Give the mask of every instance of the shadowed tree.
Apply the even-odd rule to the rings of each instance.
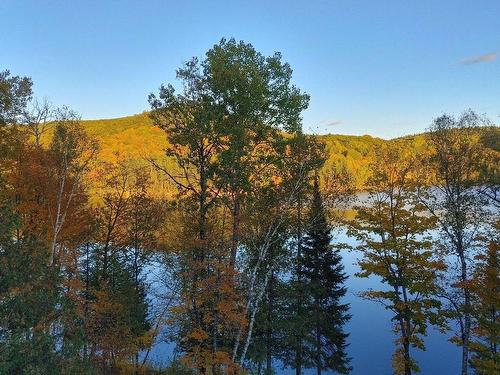
[[[323,370],[332,370],[337,373],[346,374],[351,370],[349,366],[349,359],[346,352],[348,334],[344,333],[343,326],[351,318],[348,314],[349,304],[343,304],[341,300],[345,295],[347,290],[344,284],[347,278],[344,269],[339,249],[335,249],[332,245],[331,227],[328,222],[324,204],[320,193],[317,175],[314,180],[313,196],[307,223],[307,230],[304,240],[303,257],[303,272],[307,294],[305,307],[311,329],[306,336],[305,354],[316,369],[316,374],[321,375]]]

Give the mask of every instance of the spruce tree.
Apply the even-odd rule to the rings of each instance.
[[[341,302],[347,290],[344,284],[347,278],[342,263],[342,259],[338,249],[334,249],[331,244],[332,240],[331,227],[328,222],[325,208],[319,188],[318,177],[314,181],[313,197],[309,214],[308,227],[304,240],[303,253],[303,273],[308,294],[306,301],[310,329],[304,344],[304,355],[309,358],[308,363],[314,364],[318,375],[324,370],[330,370],[342,374],[347,374],[351,369],[349,365],[350,360],[346,352],[348,335],[343,331],[343,326],[350,318],[348,313],[349,305]]]

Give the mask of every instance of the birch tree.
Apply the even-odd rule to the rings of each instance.
[[[71,209],[74,198],[80,192],[84,176],[97,153],[98,149],[98,143],[85,133],[75,112],[65,106],[57,111],[53,138],[49,150],[51,157],[51,162],[47,169],[47,173],[53,176],[56,180],[53,199],[49,208],[49,212],[51,224],[50,232],[51,236],[50,245],[49,264],[53,266],[57,259],[60,234],[64,227],[68,216],[72,213]]]
[[[475,250],[477,234],[483,229],[487,213],[484,196],[480,194],[478,185],[480,168],[483,152],[483,146],[481,142],[481,127],[487,121],[469,109],[457,118],[449,115],[444,115],[435,119],[430,129],[427,139],[434,150],[427,165],[427,174],[431,173],[432,189],[423,189],[421,201],[438,222],[441,234],[441,245],[445,252],[456,257],[459,265],[458,273],[450,279],[443,295],[451,304],[452,310],[459,327],[458,337],[454,341],[462,347],[461,366],[461,375],[469,374],[469,345],[471,329],[471,294],[467,287],[473,267],[471,263]]]

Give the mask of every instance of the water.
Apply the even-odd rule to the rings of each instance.
[[[352,318],[345,328],[350,334],[349,340],[350,344],[349,354],[352,358],[353,375],[392,375],[391,358],[394,349],[393,341],[395,337],[391,329],[391,313],[375,302],[365,300],[357,296],[358,292],[371,288],[378,288],[381,282],[374,278],[359,278],[352,276],[347,280],[348,293],[347,300],[351,305],[350,311]],[[412,349],[423,375],[446,375],[459,374],[460,370],[461,349],[448,341],[452,332],[443,334],[431,328],[425,340],[426,351]],[[361,255],[357,252],[343,252],[343,259],[346,272],[351,275],[357,272],[356,260]],[[354,244],[354,240],[343,233],[339,233],[335,238],[340,242]]]
[[[356,264],[360,254],[355,251],[344,251],[342,255],[346,273],[350,276],[346,283],[348,290],[346,297],[346,302],[350,303],[351,320],[345,327],[345,331],[350,333],[348,353],[352,359],[353,375],[392,375],[391,358],[394,349],[394,336],[390,319],[391,313],[375,302],[365,300],[356,295],[361,291],[371,288],[380,288],[380,280],[373,278],[358,278],[353,275],[359,270]],[[447,341],[453,332],[443,334],[430,328],[425,340],[426,352],[414,348],[412,353],[418,362],[422,375],[454,375],[460,373],[460,348]],[[172,354],[173,345],[165,342],[159,342],[153,349],[149,357],[154,363],[166,365]],[[335,242],[347,243],[354,246],[356,242],[342,231],[335,233]],[[277,369],[278,375],[290,375],[295,374],[294,370],[288,369],[281,369],[278,364]],[[305,370],[304,375],[315,374],[314,370]],[[325,370],[323,374],[330,374]]]

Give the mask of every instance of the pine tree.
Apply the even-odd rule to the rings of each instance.
[[[315,367],[318,375],[324,370],[332,370],[338,373],[347,374],[351,369],[349,365],[350,360],[346,352],[348,335],[343,331],[343,326],[350,318],[348,313],[349,305],[341,302],[347,290],[344,284],[347,278],[342,263],[342,259],[338,249],[334,249],[331,244],[332,240],[331,227],[327,220],[325,209],[319,188],[317,176],[314,180],[313,197],[309,215],[308,228],[304,239],[303,254],[303,273],[308,294],[306,301],[307,316],[311,321],[309,326],[311,330],[306,337],[304,348],[304,354]]]
[[[290,172],[288,179],[297,189],[290,204],[287,220],[289,224],[286,255],[287,259],[283,277],[284,284],[275,300],[279,301],[277,334],[280,338],[274,341],[278,344],[276,350],[277,356],[285,366],[294,369],[296,375],[301,375],[304,368],[309,368],[314,365],[304,355],[305,338],[310,330],[309,323],[309,312],[305,309],[307,296],[303,265],[304,239],[307,229],[306,205],[311,195],[311,190],[310,178],[312,171],[319,169],[324,164],[324,145],[314,137],[310,137],[300,133],[293,141],[289,150],[286,165]]]

